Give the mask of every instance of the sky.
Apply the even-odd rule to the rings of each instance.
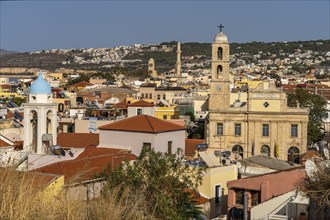
[[[275,1],[264,0],[254,1],[245,0],[239,1],[173,1],[137,1],[51,1],[0,1],[0,48],[9,50],[24,51],[32,51],[46,49],[112,47],[122,45],[130,45],[139,43],[146,44],[160,43],[173,40],[184,42],[211,42],[219,30],[217,26],[221,23],[225,26],[224,32],[228,37],[230,42],[243,42],[260,41],[264,42],[330,39],[330,1],[307,0],[303,1],[296,0],[286,1],[281,0]]]

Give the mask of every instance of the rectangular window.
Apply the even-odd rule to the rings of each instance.
[[[166,100],[166,95],[163,95],[163,99]]]
[[[167,115],[163,115],[163,119],[166,120],[167,120]]]
[[[221,202],[222,190],[221,186],[220,185],[216,185],[215,188],[215,204],[219,204]]]
[[[137,115],[139,115],[143,114],[142,109],[137,109]]]
[[[262,136],[264,137],[268,137],[269,135],[269,124],[263,124],[262,132]]]
[[[149,95],[149,99],[152,99],[152,94],[150,93]]]
[[[235,190],[236,197],[235,200],[235,204],[244,205],[244,190]]]
[[[172,154],[172,141],[168,141],[168,154]]]
[[[160,100],[160,95],[158,94],[157,96],[157,100]]]
[[[292,124],[291,127],[291,137],[298,137],[298,125],[296,124]]]
[[[241,124],[236,123],[235,126],[235,136],[240,136],[241,134]]]
[[[143,145],[144,149],[145,148],[151,149],[151,143],[148,143],[144,142]]]
[[[222,136],[223,134],[223,123],[217,123],[217,134],[218,136]]]
[[[251,205],[253,206],[257,205],[261,203],[261,195],[260,191],[251,191]]]

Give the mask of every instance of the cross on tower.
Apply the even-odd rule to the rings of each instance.
[[[222,30],[225,26],[224,27],[221,23],[220,26],[216,26],[220,29],[220,32],[222,32]]]

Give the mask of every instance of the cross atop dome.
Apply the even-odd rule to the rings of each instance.
[[[220,32],[222,32],[222,30],[225,26],[224,27],[221,23],[220,26],[216,26],[220,29]]]

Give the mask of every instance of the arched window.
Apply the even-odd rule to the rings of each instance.
[[[58,112],[63,112],[64,110],[64,104],[62,103],[61,102],[58,106]]]
[[[266,156],[270,156],[270,150],[269,146],[265,145],[264,144],[261,148],[261,155]]]
[[[217,68],[217,72],[218,74],[222,74],[223,70],[223,67],[220,65],[218,65]]]
[[[300,160],[300,152],[298,148],[294,146],[293,146],[289,148],[288,153],[288,161],[291,162],[299,164]]]
[[[34,152],[37,152],[38,140],[38,113],[34,110],[33,109],[30,113],[31,117],[30,122],[30,126],[32,127],[30,127],[32,131],[32,139],[31,144],[33,148]]]
[[[238,156],[240,156],[240,158],[243,158],[243,147],[239,145],[235,145],[234,147],[233,145],[232,152]]]
[[[52,129],[52,119],[53,113],[52,111],[48,111],[47,114],[47,118],[46,129],[46,133],[49,134],[53,132]]]
[[[223,51],[222,47],[219,47],[218,50],[218,59],[221,60],[223,59]]]

